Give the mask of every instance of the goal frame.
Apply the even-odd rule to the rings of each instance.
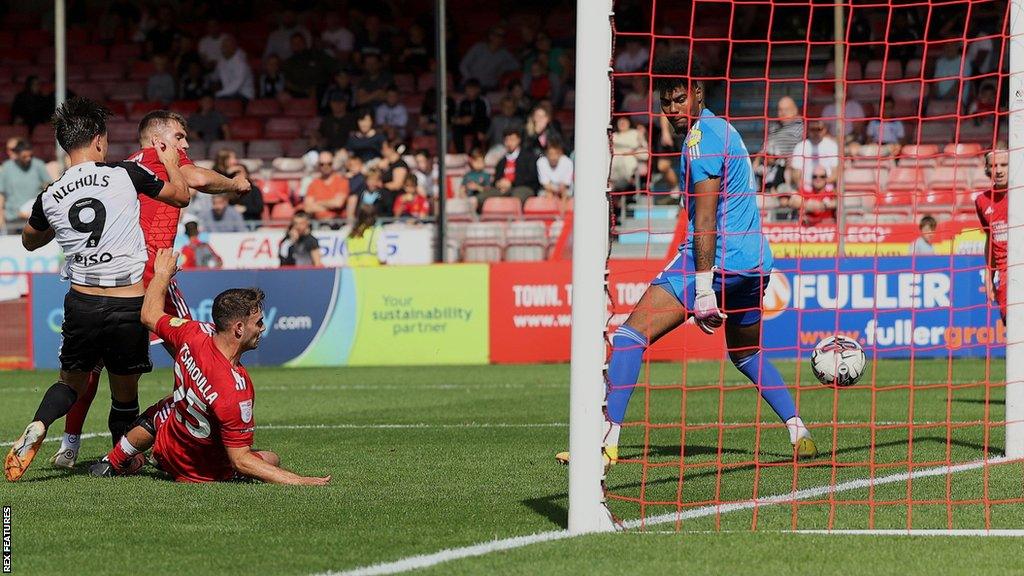
[[[608,193],[611,156],[608,138],[611,120],[611,81],[613,0],[577,0],[575,131],[575,165],[586,169],[575,171],[572,276],[573,292],[570,385],[570,443],[568,529],[572,534],[614,530],[604,499],[602,484],[604,474],[601,452],[603,437],[604,368],[607,342],[605,337],[608,309],[605,289],[609,240]],[[1024,198],[1020,197],[1024,183],[1024,66],[1024,0],[1011,0],[1009,39],[1009,128],[1008,289],[1005,410],[1005,455],[1007,460],[1024,459]],[[842,91],[842,76],[837,76],[837,84]]]

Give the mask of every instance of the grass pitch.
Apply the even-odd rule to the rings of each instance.
[[[109,447],[105,426],[107,403],[98,399],[86,428],[80,465],[74,473],[53,470],[45,460],[57,447],[49,442],[21,483],[0,485],[0,504],[12,506],[12,566],[14,574],[208,574],[306,574],[347,569],[509,537],[565,528],[566,470],[554,464],[553,453],[567,445],[568,367],[554,366],[288,370],[255,368],[257,445],[280,452],[286,466],[306,474],[333,474],[333,485],[323,489],[234,484],[192,486],[175,484],[151,472],[132,479],[90,479],[85,468]],[[665,425],[659,428],[635,426],[623,430],[623,462],[608,475],[614,513],[625,519],[700,508],[706,500],[735,501],[774,494],[866,477],[881,477],[942,462],[967,462],[1002,453],[1002,429],[983,422],[1002,420],[1002,388],[984,386],[984,361],[879,362],[874,376],[878,385],[835,391],[813,383],[808,371],[799,375],[800,407],[825,455],[794,472],[787,437],[766,405],[759,404],[732,368],[714,363],[690,363],[684,377],[681,365],[652,365],[631,403],[629,421]],[[911,574],[1019,573],[1020,539],[1008,538],[825,536],[778,533],[793,528],[985,528],[1003,528],[1024,529],[1024,504],[945,506],[947,492],[957,500],[1022,498],[1022,466],[1012,464],[979,470],[841,492],[800,503],[703,516],[681,524],[667,523],[626,534],[574,538],[438,565],[424,574],[659,573],[680,569],[703,573]],[[0,373],[0,440],[12,442],[30,417],[53,373]],[[154,402],[170,388],[171,373],[164,371],[143,378],[142,403]],[[778,363],[788,382],[795,382],[795,363]],[[722,372],[729,386],[723,392],[700,385],[719,381]],[[665,502],[640,506],[631,500],[642,494],[646,502]],[[686,457],[680,489],[679,455]],[[757,418],[766,423],[755,440]],[[991,372],[1000,375],[1003,365],[993,362]],[[59,437],[60,421],[50,435]]]

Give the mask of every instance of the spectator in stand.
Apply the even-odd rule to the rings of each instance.
[[[646,162],[648,158],[646,130],[641,126],[635,128],[628,116],[618,116],[615,121],[616,125],[616,130],[612,136],[613,155],[611,161],[610,180],[615,191],[636,190],[638,171],[641,162]]]
[[[436,135],[439,122],[436,95],[436,90],[428,90],[424,98],[420,109],[418,126],[417,131],[420,135]],[[449,122],[453,118],[456,105],[454,99],[449,95],[446,99],[446,111]],[[449,137],[449,141],[453,140]]]
[[[329,104],[330,114],[322,119],[318,129],[319,147],[332,151],[336,151],[346,145],[350,136],[357,128],[355,117],[348,110],[348,102],[344,95],[339,92],[335,92],[331,96]]]
[[[813,169],[819,166],[824,167],[828,174],[830,183],[835,183],[835,174],[839,166],[838,145],[836,141],[828,135],[827,123],[819,119],[813,119],[808,123],[807,138],[796,145],[789,164],[787,181],[792,189],[811,189]]]
[[[261,190],[255,184],[251,184],[250,191],[244,194],[231,193],[227,195],[229,201],[233,208],[241,214],[243,220],[255,222],[261,221],[263,217],[264,203]],[[239,163],[225,175],[228,177],[233,178],[240,174],[248,180],[249,178],[249,172],[247,167],[244,163]]]
[[[529,73],[534,62],[541,61],[546,69],[553,75],[555,84],[564,72],[562,61],[563,49],[553,46],[550,36],[543,31],[539,31],[536,35],[531,47],[525,54],[522,60],[524,72]]]
[[[332,81],[324,91],[320,106],[320,114],[326,114],[330,113],[330,102],[333,98],[338,97],[344,99],[347,105],[348,109],[351,109],[354,99],[353,87],[349,73],[343,69],[339,69],[335,74]]]
[[[630,82],[630,89],[621,100],[620,111],[632,113],[629,119],[635,124],[647,126],[650,121],[650,109],[652,105],[650,98],[650,93],[647,80],[645,76],[632,76]]]
[[[344,176],[336,171],[334,165],[334,154],[328,151],[324,151],[319,153],[318,166],[318,172],[310,182],[305,192],[302,210],[317,220],[328,220],[342,218],[346,216],[347,201],[350,193],[349,182]]]
[[[380,157],[381,146],[386,142],[386,136],[375,128],[373,115],[369,109],[358,113],[356,120],[356,130],[349,135],[345,147],[352,154],[360,156],[364,162]]]
[[[210,232],[244,232],[246,228],[241,214],[230,206],[228,198],[224,195],[218,194],[216,195],[211,195],[211,209],[198,215],[200,223],[202,228]]]
[[[999,52],[996,48],[1001,45],[1001,37],[997,43],[992,36],[998,37],[988,30],[990,24],[981,18],[972,18],[970,25],[976,28],[971,40],[969,40],[966,52],[966,59],[975,75],[983,76],[994,72],[998,66]]]
[[[525,118],[533,108],[533,103],[525,91],[521,83],[512,83],[508,90],[509,95],[514,101],[517,115]]]
[[[532,109],[526,125],[526,135],[524,147],[532,150],[535,155],[539,155],[544,151],[551,140],[561,138],[560,129],[556,122],[552,121],[552,112],[549,105],[542,103]]]
[[[995,118],[995,114],[997,107],[995,85],[991,82],[985,82],[981,87],[976,98],[971,103],[968,108],[968,114],[973,115],[973,121],[975,125],[979,125],[985,122],[990,122]]]
[[[157,22],[155,26],[149,29],[145,36],[147,53],[152,56],[159,55],[170,55],[176,38],[179,36],[180,32],[176,26],[174,13],[170,5],[162,5],[158,10]]]
[[[294,34],[299,34],[304,38],[306,46],[310,45],[312,37],[308,29],[304,26],[298,23],[295,12],[291,10],[286,10],[280,14],[279,25],[268,37],[263,57],[266,58],[272,55],[278,56],[282,61],[286,61],[293,54],[293,44],[291,40]]]
[[[173,61],[169,61],[168,68],[173,77],[183,77],[192,63],[203,65],[203,61],[195,45],[195,38],[189,34],[182,34],[178,39],[174,53],[175,55]]]
[[[362,31],[358,34],[355,45],[355,50],[358,60],[364,61],[367,56],[374,55],[381,59],[391,52],[390,35],[383,27],[380,16],[374,13],[369,13],[364,21]]]
[[[387,88],[385,101],[377,106],[375,116],[376,125],[387,134],[389,139],[405,139],[406,129],[408,121],[408,112],[406,107],[400,100],[399,92],[396,86],[392,85]]]
[[[222,41],[225,36],[221,29],[220,20],[216,18],[210,18],[206,24],[206,34],[198,41],[198,51],[207,69],[212,70],[222,57],[221,45]]]
[[[48,122],[55,109],[53,97],[42,93],[41,84],[37,76],[31,75],[25,78],[23,90],[16,94],[11,106],[11,123],[17,125],[25,125],[31,133],[36,125]]]
[[[311,232],[311,223],[309,217],[305,212],[299,211],[293,216],[285,237],[279,246],[279,259],[281,267],[303,266],[308,267],[322,267],[320,245]]]
[[[521,131],[524,127],[524,122],[522,117],[517,114],[514,100],[509,96],[505,95],[500,102],[500,112],[491,118],[489,127],[486,136],[486,145],[488,149],[493,147],[502,145],[502,139],[506,129],[512,128]]]
[[[391,74],[383,69],[381,56],[373,53],[363,55],[363,65],[364,73],[356,85],[355,98],[357,106],[369,106],[374,108],[386,99],[386,89],[394,83]]]
[[[355,223],[345,242],[347,256],[346,265],[352,267],[378,266],[384,263],[379,257],[379,241],[377,233],[375,212],[372,205],[361,205],[358,210]]]
[[[356,205],[355,214],[364,206],[368,206],[372,208],[377,215],[385,217],[393,215],[394,195],[383,186],[383,175],[379,169],[373,168],[366,173],[366,188],[359,197]],[[350,204],[350,213],[353,213],[353,211]]]
[[[382,169],[383,177],[383,187],[390,192],[393,197],[401,193],[406,177],[411,174],[408,164],[403,160],[402,155],[405,151],[405,146],[397,143],[396,141],[385,141],[381,147],[381,160],[378,164],[378,168]]]
[[[548,99],[557,100],[560,86],[557,74],[549,71],[547,63],[544,59],[536,59],[532,63],[528,74],[524,75],[522,81],[524,89],[529,97],[536,101]]]
[[[883,106],[882,120],[875,119],[870,121],[867,128],[867,143],[878,145],[878,156],[898,156],[902,147],[906,141],[906,134],[903,122],[897,119],[890,119],[895,117],[895,100],[890,96],[886,96]]]
[[[414,155],[415,164],[412,170],[412,174],[416,177],[418,185],[421,188],[431,197],[436,197],[438,193],[437,183],[438,173],[438,169],[437,164],[427,149],[422,148],[417,150]]]
[[[365,167],[362,159],[357,155],[349,154],[345,161],[345,178],[349,181],[350,197],[350,202],[352,197],[360,195],[367,187],[366,176],[364,172]],[[354,210],[348,210],[349,215],[354,214]]]
[[[396,64],[399,70],[409,73],[417,74],[424,70],[428,70],[432,49],[428,45],[428,40],[424,27],[418,23],[414,23],[408,30],[408,42],[399,55]]]
[[[850,153],[856,153],[857,147],[865,142],[866,134],[866,124],[864,120],[866,114],[863,107],[858,101],[847,98],[845,105],[844,113],[845,121],[845,130],[843,134]],[[830,133],[839,135],[839,124],[837,107],[833,103],[826,106],[822,112],[822,117],[831,120],[829,128]]]
[[[631,36],[626,38],[624,49],[618,53],[615,59],[614,68],[616,72],[624,73],[637,72],[645,69],[649,59],[649,50],[639,38]]]
[[[318,47],[310,47],[304,35],[297,33],[292,35],[291,42],[292,55],[285,60],[282,69],[285,79],[286,89],[291,96],[298,98],[318,97],[320,91],[329,81],[338,69],[339,63]]]
[[[238,47],[237,42],[233,36],[225,35],[222,41],[222,59],[217,63],[214,74],[221,87],[215,94],[217,98],[234,98],[248,100],[255,98],[255,89],[252,72],[245,52]]]
[[[225,148],[217,151],[212,169],[216,172],[222,175],[227,176],[234,171],[236,167],[240,165],[237,155],[233,150]]]
[[[188,66],[185,74],[181,79],[179,83],[179,99],[184,100],[198,100],[205,95],[212,93],[212,88],[208,76],[204,71],[201,64],[194,62]]]
[[[394,216],[399,219],[423,219],[429,217],[431,212],[431,203],[425,191],[419,187],[415,176],[410,174],[406,176],[400,192],[394,201],[393,212]]]
[[[199,110],[189,116],[188,125],[191,132],[208,144],[220,139],[230,139],[230,131],[226,118],[218,111],[214,109],[214,98],[206,93],[199,101]]]
[[[836,216],[836,194],[833,186],[829,181],[829,174],[824,166],[818,165],[813,168],[812,172],[811,185],[801,189],[799,194],[793,195],[788,198],[788,204],[791,209],[802,211],[801,223],[806,226],[813,226],[834,223]]]
[[[480,145],[486,135],[490,120],[490,111],[488,103],[481,95],[481,83],[475,79],[469,79],[465,85],[465,96],[459,103],[452,121],[453,143],[457,153],[463,153],[466,149],[465,140],[470,137],[473,143],[471,147]]]
[[[23,139],[16,137],[11,137],[7,139],[5,149],[6,147],[7,160],[14,160],[18,157],[18,153],[16,151],[18,145]],[[1,167],[0,171],[2,171]]]
[[[43,161],[34,157],[31,143],[25,140],[17,140],[12,150],[14,156],[3,163],[0,167],[0,213],[5,221],[9,221],[26,219],[31,215],[33,202],[40,193],[52,180]]]
[[[258,83],[258,94],[260,98],[279,98],[285,95],[286,84],[284,75],[281,69],[281,61],[279,57],[275,56],[269,56],[263,63],[263,71],[260,75]]]
[[[537,171],[537,164],[538,156],[533,150],[522,145],[522,135],[514,129],[508,129],[504,136],[505,154],[496,168],[493,185],[481,195],[481,205],[486,198],[495,195],[516,197],[523,201],[529,197],[535,196],[540,187]]]
[[[934,243],[937,226],[937,222],[935,218],[929,215],[922,217],[919,224],[920,237],[915,240],[910,246],[909,251],[911,255],[924,256],[935,254],[935,248]]]
[[[804,121],[799,116],[799,110],[795,101],[790,96],[782,96],[777,103],[777,119],[770,124],[769,132],[764,148],[764,154],[760,154],[755,157],[753,165],[756,174],[760,176],[766,193],[774,193],[777,188],[785,184],[787,167],[795,146],[804,139]]]
[[[352,31],[347,28],[342,24],[337,12],[328,9],[325,18],[325,25],[320,37],[326,51],[341,62],[347,62],[351,59],[351,54],[354,48],[355,37]]]
[[[185,233],[188,240],[186,244],[181,250],[182,261],[180,265],[182,269],[214,269],[223,267],[223,260],[210,245],[200,239],[199,226],[198,221],[190,220],[184,224]]]
[[[887,41],[890,59],[894,59],[900,62],[904,77],[907,76],[906,71],[908,62],[919,55],[924,26],[915,15],[917,11],[911,10],[898,10],[893,10],[892,25],[887,28]]]
[[[477,203],[477,199],[482,193],[486,191],[492,180],[491,174],[487,172],[484,153],[480,148],[474,148],[469,154],[468,160],[470,169],[463,177],[459,191],[460,195],[473,199],[474,203],[474,208]]]
[[[168,65],[167,57],[163,55],[158,55],[153,57],[152,62],[154,70],[147,80],[146,93],[146,98],[148,101],[159,102],[167,104],[175,99],[176,94],[174,77],[167,71]]]
[[[544,156],[537,159],[537,168],[538,180],[543,191],[542,195],[564,200],[570,195],[570,190],[573,183],[573,162],[565,153],[563,145],[559,139],[553,138],[546,147]]]
[[[491,30],[486,42],[482,41],[475,44],[465,55],[460,62],[459,69],[464,80],[476,79],[484,90],[491,90],[497,88],[501,77],[506,73],[520,69],[520,64],[512,54],[504,47],[505,37],[505,28],[497,27]]]
[[[931,84],[930,97],[937,100],[955,100],[959,98],[965,101],[968,96],[969,86],[961,80],[972,75],[972,63],[965,60],[960,41],[951,41],[943,45],[940,57],[934,60],[931,77],[945,79]]]

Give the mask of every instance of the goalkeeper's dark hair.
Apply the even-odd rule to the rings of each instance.
[[[218,332],[223,332],[229,329],[235,321],[243,321],[253,314],[263,310],[264,293],[260,288],[236,288],[227,290],[217,295],[213,302],[212,317]]]
[[[685,50],[674,50],[659,55],[655,58],[652,68],[652,74],[654,78],[654,89],[659,93],[672,91],[678,88],[686,88],[690,85],[704,87],[704,83],[702,79],[705,75],[696,58],[691,56],[691,53]]]
[[[52,118],[52,122],[58,142],[67,153],[86,146],[96,137],[107,133],[106,121],[111,115],[110,111],[101,105],[87,98],[81,97],[75,97],[66,101],[57,108]]]

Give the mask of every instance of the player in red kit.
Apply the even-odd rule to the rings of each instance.
[[[978,217],[986,235],[985,255],[989,273],[985,277],[986,291],[989,301],[998,303],[1004,325],[1006,321],[1007,305],[1007,278],[1008,228],[1007,224],[1008,212],[1007,190],[1008,184],[1008,152],[1004,149],[996,149],[985,155],[985,170],[992,182],[992,187],[981,194],[975,200]]]
[[[139,150],[126,159],[142,165],[162,180],[167,181],[167,171],[157,157],[155,145],[161,144],[178,150],[180,169],[189,187],[209,194],[230,193],[244,194],[251,188],[248,180],[240,175],[232,179],[195,165],[186,153],[189,147],[186,120],[180,114],[164,110],[155,110],[144,116],[139,125]],[[140,205],[140,222],[147,248],[148,258],[142,282],[147,285],[152,276],[153,262],[157,249],[173,247],[181,210],[147,199]],[[88,389],[81,394],[65,420],[65,429],[60,448],[50,461],[57,467],[72,468],[77,460],[80,433],[97,389],[102,365],[97,367],[90,379]],[[172,282],[166,299],[165,312],[178,317],[189,318],[190,314],[184,298],[176,284]],[[118,403],[112,406],[112,415],[129,425],[138,414],[138,401],[134,403]]]
[[[160,468],[179,482],[210,482],[237,479],[255,479],[270,483],[301,485],[326,485],[331,477],[304,477],[279,467],[280,459],[274,452],[252,450],[255,423],[253,382],[239,360],[245,352],[256,349],[266,328],[263,316],[263,293],[258,289],[230,289],[218,295],[213,304],[213,326],[166,314],[161,309],[175,271],[178,255],[167,249],[160,249],[155,259],[153,276],[147,289],[141,312],[141,322],[175,350],[175,382],[173,395],[150,407],[107,456],[89,469],[94,476],[109,476],[133,473],[141,466],[142,453],[152,445],[154,459]]]

